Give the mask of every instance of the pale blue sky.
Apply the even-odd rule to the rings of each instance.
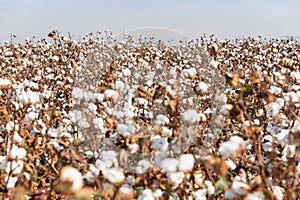
[[[170,29],[174,29],[184,33],[192,37],[198,37],[204,33],[209,34],[213,33],[220,39],[244,36],[255,36],[260,35],[265,36],[300,35],[300,28],[299,24],[300,14],[300,0],[198,0],[120,0],[53,0],[49,1],[39,0],[0,0],[0,42],[9,38],[10,34],[16,33],[19,39],[32,36],[45,37],[54,28],[60,30],[64,36],[68,32],[72,33],[77,37],[86,33],[106,30],[111,31],[115,34],[130,29],[146,26],[162,27]]]

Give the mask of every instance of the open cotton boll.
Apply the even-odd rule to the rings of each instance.
[[[271,152],[273,149],[273,137],[271,135],[267,135],[263,137],[261,141],[262,143],[262,145],[263,151],[267,152]]]
[[[143,190],[142,194],[138,197],[138,200],[155,200],[153,193],[150,189],[147,189]]]
[[[166,158],[162,160],[159,167],[161,168],[162,173],[170,172],[174,172],[177,171],[178,165],[178,160],[174,158]]]
[[[29,103],[34,104],[38,102],[39,102],[39,95],[37,93],[30,90],[27,92],[27,94],[29,98]]]
[[[8,164],[8,162],[6,156],[0,156],[0,170],[2,170],[6,169],[6,168]]]
[[[4,78],[0,78],[0,90],[3,89],[7,89],[11,88],[12,84],[11,80]]]
[[[77,88],[77,87],[73,89],[71,95],[73,99],[82,99],[83,97],[83,90],[79,88]]]
[[[105,90],[104,95],[105,98],[111,98],[115,100],[119,97],[119,95],[117,91],[111,90]]]
[[[203,81],[199,82],[196,86],[196,92],[200,92],[200,93],[204,94],[208,92],[208,85],[204,82]]]
[[[280,107],[278,103],[277,102],[274,102],[270,103],[265,106],[266,112],[266,117],[270,119],[274,119],[278,116],[280,109]]]
[[[183,123],[187,124],[188,125],[195,124],[193,123],[199,122],[200,118],[199,119],[199,114],[194,110],[188,110],[184,112],[182,117]]]
[[[152,146],[153,149],[161,151],[167,151],[169,146],[169,144],[167,138],[162,137],[158,135],[155,136],[151,138]]]
[[[240,181],[234,180],[232,184],[231,188],[234,192],[236,194],[240,196],[246,195],[249,191],[251,189],[249,185]]]
[[[185,176],[183,172],[169,172],[167,173],[168,183],[172,185],[177,186],[181,183],[182,183],[184,176]]]
[[[284,195],[283,194],[284,189],[282,187],[278,186],[272,186],[272,189],[274,197],[278,200],[282,200]]]
[[[276,140],[278,143],[279,144],[282,146],[283,146],[289,143],[289,134],[290,130],[286,129],[281,130],[276,136],[275,135]]]
[[[73,193],[81,189],[83,185],[83,179],[82,175],[78,170],[74,168],[69,166],[66,166],[62,168],[60,176],[60,182],[63,186],[65,182],[67,184],[71,184],[68,188],[62,187],[67,190],[63,191],[64,192],[69,193]]]
[[[154,123],[157,125],[162,126],[168,124],[169,124],[169,118],[166,116],[162,114],[160,114],[156,116],[156,119]]]
[[[104,177],[109,181],[114,184],[118,184],[122,183],[125,179],[124,173],[120,171],[116,168],[110,168],[103,171],[103,173]]]
[[[211,181],[207,180],[205,181],[204,182],[205,186],[207,187],[207,191],[208,195],[210,195],[214,194],[215,190],[215,188],[212,183]]]
[[[13,161],[7,163],[7,165],[6,170],[5,168],[6,173],[11,173],[12,171],[12,174],[21,174],[21,173],[23,169],[24,164],[22,160],[16,160],[18,161],[13,160]]]
[[[15,188],[15,184],[17,183],[18,179],[18,177],[9,176],[5,176],[4,180],[6,184],[6,188],[7,190]]]
[[[244,141],[241,137],[237,136],[233,136],[231,137],[230,137],[229,141],[225,142],[220,146],[218,150],[222,156],[227,157],[227,158],[232,156],[233,154],[238,152],[239,150],[244,148],[245,144],[244,145]]]
[[[152,164],[148,161],[144,160],[140,160],[137,165],[136,169],[136,173],[139,174],[147,172],[152,166]]]
[[[182,74],[184,78],[191,78],[195,76],[196,76],[197,72],[195,68],[189,68],[191,69],[186,69],[182,70]]]
[[[136,129],[133,125],[119,124],[118,127],[118,133],[122,135],[123,137],[127,137],[134,133]]]
[[[207,198],[206,197],[207,193],[207,189],[200,189],[192,193],[192,195],[194,200],[206,200]]]
[[[15,145],[14,144],[10,151],[10,158],[13,159],[21,159],[25,158],[25,157],[27,153],[27,152],[24,148],[20,148]]]
[[[118,167],[118,163],[117,154],[115,151],[109,150],[111,151],[102,151],[100,157],[101,161],[108,167],[113,167],[111,166]]]
[[[180,156],[178,162],[178,169],[183,172],[188,172],[192,171],[194,166],[195,160],[193,155],[191,154],[183,154],[181,155]]]

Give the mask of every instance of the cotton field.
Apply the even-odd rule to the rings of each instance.
[[[44,39],[27,39],[21,43],[15,42],[13,38],[0,44],[0,193],[2,199],[133,199],[146,200],[177,199],[195,200],[212,199],[298,199],[300,192],[300,121],[299,117],[300,99],[300,47],[295,38],[240,38],[233,40],[221,40],[203,35],[196,39],[179,41],[177,45],[151,37],[134,37],[126,34],[122,39],[116,38],[110,33],[91,33],[77,41],[54,30]]]

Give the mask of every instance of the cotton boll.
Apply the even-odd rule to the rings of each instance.
[[[31,104],[35,104],[35,103],[39,102],[39,96],[36,92],[32,92],[30,89],[27,93],[28,97],[29,97],[29,101]]]
[[[191,78],[195,76],[196,76],[197,72],[195,68],[189,68],[191,69],[186,69],[182,70],[182,74],[184,78]]]
[[[168,183],[172,185],[177,186],[181,183],[182,183],[184,176],[185,176],[183,172],[168,172],[167,175],[168,179]]]
[[[246,200],[261,200],[265,199],[264,193],[259,191],[257,192],[253,192],[249,194],[246,196]]]
[[[188,110],[184,112],[182,117],[183,123],[188,124],[186,125],[191,125],[195,123],[199,122],[200,118],[199,119],[199,114],[194,110]]]
[[[105,90],[104,95],[105,98],[111,98],[115,100],[117,99],[119,95],[118,92],[117,92],[113,90]]]
[[[161,168],[162,173],[170,172],[174,172],[177,171],[178,165],[178,160],[177,160],[174,158],[166,158],[162,160],[159,167]]]
[[[155,200],[153,193],[150,189],[147,189],[143,190],[142,194],[138,197],[138,200]]]
[[[156,116],[156,119],[154,123],[157,125],[162,126],[168,124],[169,124],[169,118],[167,116],[160,114]]]
[[[136,169],[136,173],[139,174],[147,172],[150,168],[151,170],[152,164],[148,161],[144,160],[140,160],[137,165]]]
[[[207,181],[204,181],[205,186],[207,187],[207,191],[208,195],[213,195],[215,191],[215,189],[211,181],[205,180]]]
[[[238,181],[234,180],[232,184],[231,188],[235,194],[239,195],[240,196],[246,195],[250,189],[250,186],[247,184],[240,181]]]
[[[163,193],[161,189],[158,189],[153,192],[153,196],[157,199],[160,199],[158,198],[162,197]]]
[[[131,73],[130,69],[126,68],[122,70],[122,75],[125,77],[127,77],[131,75]]]
[[[6,125],[6,127],[5,127],[8,132],[12,132],[10,131],[14,130],[15,126],[15,123],[12,121],[9,121]]]
[[[200,189],[192,193],[192,195],[194,200],[206,200],[207,198],[206,197],[207,193],[207,189]]]
[[[134,195],[134,191],[132,187],[131,188],[128,184],[124,184],[119,188],[118,192],[117,199],[133,199]]]
[[[66,184],[71,184],[70,187],[66,188],[65,187],[63,188],[68,190],[64,191],[63,192],[69,193],[73,193],[81,189],[83,185],[83,178],[81,173],[76,169],[72,167],[67,166],[63,168],[62,168],[60,176],[60,182],[63,186],[65,181]]]
[[[15,184],[17,183],[18,179],[18,177],[9,176],[5,176],[4,180],[5,182],[6,184],[7,182],[6,188],[7,190],[15,188]]]
[[[109,181],[114,184],[118,184],[122,183],[125,179],[124,173],[120,171],[116,168],[110,168],[103,171],[103,173],[104,177]]]
[[[225,191],[224,198],[227,199],[232,199],[237,198],[237,196],[233,190],[232,189],[228,189],[230,190]]]
[[[127,137],[134,133],[136,129],[133,125],[119,124],[118,127],[118,133],[122,135],[123,137]]]
[[[38,118],[39,114],[33,111],[32,111],[28,113],[27,112],[24,118],[25,123],[28,124],[32,122],[33,121]]]
[[[208,91],[208,85],[204,82],[199,82],[196,86],[196,92],[201,92],[199,93],[206,94]]]
[[[25,157],[27,153],[27,152],[24,148],[20,148],[15,145],[14,144],[10,151],[10,158],[13,159],[21,159],[25,158]]]
[[[236,165],[231,159],[227,159],[225,162],[225,163],[228,167],[230,170],[235,170],[237,166]]]
[[[291,131],[293,133],[295,133],[299,134],[300,132],[300,119],[296,119],[298,120],[295,120]]]
[[[234,136],[230,137],[229,141],[223,143],[218,149],[221,155],[228,158],[238,151],[239,149],[243,149],[244,147],[244,141],[241,137],[237,136]]]
[[[265,106],[266,112],[266,117],[270,119],[274,119],[278,116],[280,109],[280,107],[277,102],[273,102],[271,103],[270,103]]]
[[[272,186],[273,195],[275,196],[277,200],[282,200],[283,198],[283,193],[284,189],[282,187],[278,186]]]
[[[6,156],[0,156],[0,170],[3,170],[7,168],[8,162]]]
[[[118,167],[117,153],[114,151],[102,151],[100,155],[100,157],[102,161],[107,167],[113,167],[111,166]]]
[[[8,79],[6,79],[0,78],[0,90],[3,89],[7,89],[11,87],[12,86],[12,82]]]
[[[262,143],[262,145],[263,151],[267,152],[271,152],[273,149],[273,137],[271,135],[267,135],[263,137],[261,141]]]
[[[16,160],[9,162],[8,161],[7,166],[5,170],[7,174],[8,173],[12,172],[12,174],[21,174],[21,173],[23,169],[24,164],[22,160],[20,160],[14,161]]]
[[[180,156],[178,162],[178,169],[183,172],[187,172],[192,171],[194,166],[195,160],[193,155],[191,154],[183,154],[181,155]]]
[[[296,146],[294,145],[286,145],[283,150],[282,153],[282,158],[280,158],[284,161],[287,161],[287,158],[291,158],[295,156],[296,150]]]
[[[282,146],[283,146],[289,143],[289,138],[288,140],[289,132],[291,132],[287,129],[284,129],[280,131],[275,137],[277,142]]]
[[[161,151],[167,151],[169,146],[169,144],[167,138],[162,137],[158,135],[155,136],[151,138],[152,146],[153,149]]]

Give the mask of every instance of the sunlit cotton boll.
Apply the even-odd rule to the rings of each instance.
[[[194,200],[206,200],[207,198],[206,199],[207,191],[206,189],[200,189],[192,193],[193,197]]]
[[[71,98],[78,99],[82,99],[83,97],[83,90],[79,88],[74,88],[71,95],[73,97]]]
[[[150,162],[145,160],[140,160],[137,165],[136,169],[136,173],[139,174],[147,172],[152,166]]]
[[[153,193],[150,189],[147,189],[143,190],[142,194],[138,197],[138,200],[155,200]]]
[[[8,162],[6,156],[0,156],[0,170],[2,170],[6,169]]]
[[[277,102],[274,102],[270,103],[265,106],[266,112],[266,117],[270,119],[274,119],[278,116],[280,109],[280,107],[278,103]]]
[[[231,137],[230,137],[229,141],[225,142],[220,146],[218,150],[222,156],[227,157],[227,158],[230,157],[239,150],[244,148],[244,141],[241,137],[237,136],[233,136]]]
[[[194,110],[188,110],[184,112],[182,118],[183,122],[188,125],[195,124],[193,123],[199,122],[200,118],[199,119],[199,114]]]
[[[199,82],[196,86],[196,92],[199,92],[203,94],[207,93],[208,89],[208,85],[204,82]]]
[[[6,188],[7,190],[12,189],[14,188],[17,181],[18,181],[18,177],[8,176],[7,175],[4,179],[5,183],[7,183]]]
[[[26,156],[27,152],[24,148],[20,148],[14,145],[13,145],[12,149],[10,151],[10,158],[13,159],[22,159]]]
[[[9,88],[12,84],[12,82],[8,79],[6,79],[0,78],[0,89],[4,88],[2,89]]]
[[[183,172],[187,172],[192,171],[192,170],[194,166],[195,160],[193,155],[191,154],[184,154],[180,155],[178,162],[178,169]]]
[[[11,173],[12,171],[12,174],[20,174],[22,172],[24,164],[22,160],[21,160],[14,161],[16,160],[9,162],[7,164],[6,171],[5,169],[6,173]]]
[[[160,164],[160,166],[162,173],[170,172],[174,172],[177,171],[178,165],[178,160],[177,160],[174,158],[165,158],[167,159],[163,159]]]
[[[168,183],[172,185],[177,186],[181,183],[182,183],[184,176],[185,176],[183,172],[169,172],[167,175],[168,179]]]
[[[60,178],[60,182],[63,186],[65,184],[63,183],[70,184],[71,184],[70,187],[67,188],[63,187],[68,190],[62,192],[70,193],[73,193],[81,189],[83,185],[83,178],[81,173],[76,169],[72,167],[66,166],[61,171]]]
[[[125,179],[125,177],[123,173],[124,172],[122,172],[115,168],[109,168],[111,169],[104,170],[103,173],[104,177],[109,181],[114,184],[118,184],[122,183]]]
[[[115,166],[113,167],[118,167],[118,163],[117,154],[115,151],[102,151],[100,157],[102,162],[105,162],[103,163],[107,166],[105,167],[110,167]]]
[[[151,137],[152,147],[153,149],[161,151],[167,151],[169,146],[169,144],[167,138],[162,137],[158,135],[154,136],[152,139]]]
[[[167,116],[160,114],[156,116],[156,119],[154,123],[157,125],[162,126],[166,124],[169,124],[169,118]]]

